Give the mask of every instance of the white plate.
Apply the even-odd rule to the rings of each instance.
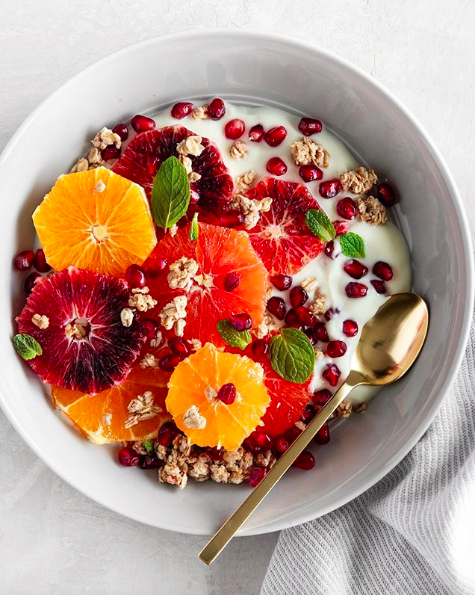
[[[286,106],[303,114],[318,116],[382,175],[394,180],[403,198],[395,213],[412,251],[415,290],[426,298],[431,308],[431,322],[427,343],[413,371],[399,383],[383,391],[363,416],[353,416],[333,432],[331,443],[319,452],[318,466],[310,473],[292,470],[247,523],[243,535],[257,534],[289,527],[331,511],[363,492],[393,468],[425,432],[458,370],[467,337],[473,304],[472,251],[465,217],[454,183],[436,148],[411,115],[380,85],[346,62],[310,45],[272,35],[225,31],[203,31],[158,38],[122,50],[86,69],[59,89],[26,120],[6,148],[0,161],[0,214],[2,222],[0,241],[0,267],[6,278],[1,296],[0,343],[2,358],[0,402],[8,418],[32,449],[62,478],[93,499],[126,516],[154,526],[187,533],[210,534],[248,495],[250,488],[192,483],[183,492],[158,484],[154,474],[121,467],[113,461],[111,450],[90,445],[53,412],[43,386],[12,350],[13,320],[24,304],[21,275],[11,269],[13,255],[31,246],[34,238],[31,214],[60,173],[67,171],[97,129],[187,97],[207,97],[217,95],[233,100]]]

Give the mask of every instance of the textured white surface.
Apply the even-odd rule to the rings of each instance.
[[[474,199],[470,184],[474,146],[474,79],[472,71],[475,55],[472,24],[475,17],[475,4],[466,0],[448,0],[444,3],[377,0],[335,0],[331,3],[300,0],[299,5],[287,0],[274,0],[271,11],[263,0],[237,0],[232,4],[217,0],[163,0],[153,3],[136,0],[41,2],[18,0],[14,3],[2,2],[0,29],[0,150],[32,109],[73,74],[116,49],[157,35],[185,29],[216,27],[257,29],[290,35],[314,42],[358,64],[394,92],[422,122],[442,152],[466,201],[472,229],[475,229]],[[2,562],[0,593],[46,595],[86,593],[119,595],[152,590],[166,595],[183,593],[233,595],[258,593],[276,535],[236,540],[210,570],[195,558],[205,538],[171,534],[133,523],[99,507],[63,483],[35,458],[0,413],[0,558]]]

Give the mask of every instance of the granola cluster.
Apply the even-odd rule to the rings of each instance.
[[[33,315],[31,320],[33,324],[35,324],[40,330],[44,330],[48,328],[49,326],[49,318],[46,316],[37,313]]]
[[[187,297],[183,295],[179,296],[175,296],[171,302],[167,303],[159,314],[161,323],[165,330],[170,330],[173,328],[176,335],[180,337],[183,336],[187,313],[186,311],[187,301]]]
[[[199,106],[195,107],[191,113],[192,118],[196,120],[205,120],[210,118],[208,105],[206,104],[207,105]]]
[[[125,427],[129,428],[138,423],[153,418],[162,412],[162,408],[154,404],[154,399],[152,391],[145,391],[143,395],[139,395],[134,399],[131,400],[128,406],[129,415],[125,423]]]
[[[149,288],[146,286],[142,288],[132,288],[132,294],[129,298],[128,304],[130,308],[135,308],[142,313],[154,308],[157,304],[157,301],[153,299],[149,292]]]
[[[344,191],[349,191],[355,194],[363,194],[369,191],[378,181],[377,176],[373,169],[369,169],[361,166],[353,170],[344,173],[339,177]]]
[[[311,138],[305,136],[299,141],[294,142],[291,146],[291,153],[295,164],[299,166],[302,165],[308,165],[313,163],[316,166],[326,168],[329,166],[329,161],[330,157],[328,152],[320,145],[314,142]]]
[[[231,147],[230,152],[230,156],[234,159],[241,159],[245,158],[248,152],[248,147],[246,143],[242,141],[238,140],[236,140]]]
[[[388,215],[385,206],[376,198],[372,196],[360,198],[356,201],[357,207],[357,218],[372,225],[385,224],[388,220]]]
[[[240,211],[244,217],[244,228],[248,230],[253,229],[259,222],[261,212],[267,212],[270,210],[272,203],[272,197],[266,197],[261,200],[251,199],[239,193],[234,195],[229,205],[229,209]]]
[[[238,193],[243,193],[249,190],[252,186],[257,177],[257,173],[253,170],[249,170],[243,174],[236,177],[236,186]]]
[[[120,136],[112,131],[110,128],[103,127],[94,137],[91,141],[93,146],[89,152],[86,158],[80,158],[69,172],[73,173],[85,171],[104,165],[105,162],[101,153],[106,147],[113,145],[120,150],[122,142]]]
[[[190,259],[186,257],[181,257],[181,258],[172,263],[169,267],[170,271],[167,277],[168,286],[172,289],[182,289],[185,291],[189,291],[192,287],[194,278],[198,271],[199,267],[198,263],[194,259]]]

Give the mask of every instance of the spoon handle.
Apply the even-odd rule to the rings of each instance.
[[[247,519],[291,466],[300,453],[304,450],[323,425],[356,385],[359,383],[355,373],[351,372],[347,380],[308,425],[307,427],[280,458],[243,503],[221,527],[199,554],[200,559],[207,564],[211,564]]]

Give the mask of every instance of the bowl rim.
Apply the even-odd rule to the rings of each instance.
[[[460,340],[454,354],[450,371],[442,385],[440,392],[417,429],[402,447],[369,479],[361,483],[345,496],[335,498],[331,504],[322,507],[316,517],[308,505],[299,511],[297,521],[288,518],[291,513],[254,528],[241,530],[239,536],[259,535],[280,530],[315,519],[337,509],[360,495],[378,482],[404,458],[420,439],[434,419],[451,385],[463,358],[470,331],[474,301],[474,257],[468,220],[455,182],[440,152],[428,134],[416,118],[393,93],[359,67],[339,56],[310,42],[300,40],[288,35],[261,32],[253,30],[232,30],[223,28],[190,31],[184,30],[154,37],[132,44],[113,52],[94,62],[71,77],[43,100],[27,117],[15,132],[0,155],[0,169],[4,167],[10,153],[21,140],[24,133],[44,108],[60,94],[67,92],[68,88],[90,72],[115,61],[118,57],[158,43],[176,42],[185,37],[225,37],[228,44],[231,36],[275,43],[317,55],[357,75],[367,84],[376,90],[399,110],[423,140],[447,186],[461,229],[461,245],[465,259],[467,284]],[[0,404],[7,418],[18,433],[39,458],[66,483],[104,507],[133,520],[162,529],[191,534],[204,535],[203,531],[191,530],[164,522],[160,525],[152,524],[140,514],[131,515],[118,505],[114,505],[80,485],[73,478],[65,477],[61,468],[46,455],[9,408],[8,401],[0,391]]]

